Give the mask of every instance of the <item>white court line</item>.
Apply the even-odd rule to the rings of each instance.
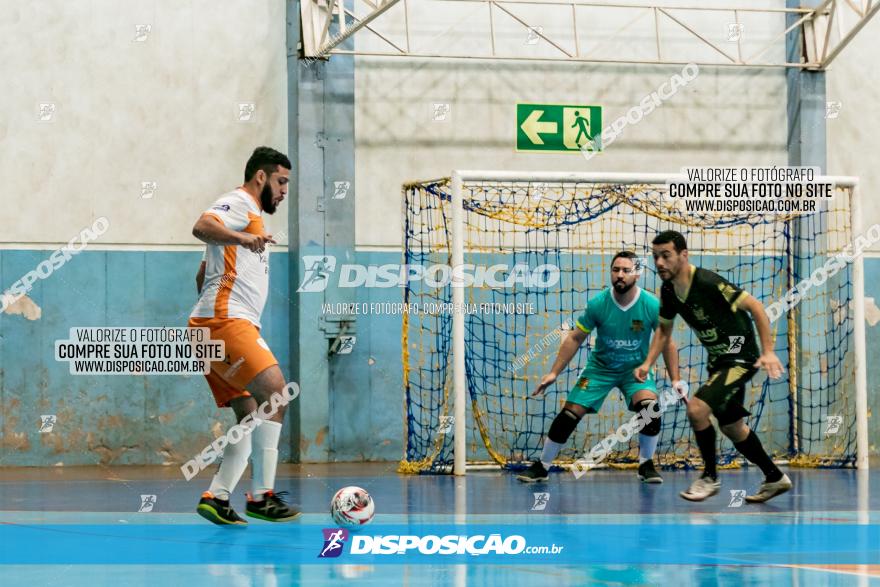
[[[880,578],[880,565],[874,565],[859,564],[855,565],[841,565],[844,566],[850,566],[864,568],[865,572],[838,569],[824,568],[820,566],[804,565],[770,565],[782,568],[801,569],[827,573],[873,578]]]
[[[537,513],[518,518],[516,525],[529,526],[594,524],[599,525],[669,523],[682,523],[686,520],[695,525],[704,525],[708,522],[726,524],[761,524],[768,519],[776,519],[778,525],[790,526],[816,523],[814,518],[826,515],[830,512],[816,512],[814,516],[804,516],[803,512],[756,512],[742,512],[638,514],[547,514]],[[129,511],[119,512],[55,511],[20,511],[12,510],[0,511],[0,523],[71,523],[82,524],[126,521],[137,523],[172,523],[189,523],[198,519],[194,510],[190,512],[145,512]],[[401,514],[386,514],[378,513],[373,524],[423,523],[428,524],[454,524],[456,513],[433,514],[429,513]],[[467,524],[490,524],[503,523],[510,519],[510,514],[484,514],[468,513],[465,518]],[[329,518],[329,513],[317,512],[305,512],[300,519],[305,523],[321,523]],[[871,512],[874,523],[880,523],[880,512]],[[854,519],[841,522],[848,524],[855,523]],[[794,523],[788,522],[787,518],[795,518]]]

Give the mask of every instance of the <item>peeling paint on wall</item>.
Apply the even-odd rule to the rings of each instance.
[[[307,453],[311,444],[310,440],[306,436],[302,435],[300,437],[300,448],[301,454]]]
[[[41,319],[42,309],[28,296],[23,296],[6,307],[4,313],[12,315],[22,315],[27,319],[32,321]]]

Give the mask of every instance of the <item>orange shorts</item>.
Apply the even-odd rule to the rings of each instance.
[[[210,327],[211,340],[223,340],[225,345],[225,359],[221,362],[211,362],[209,373],[205,375],[218,407],[229,407],[230,400],[240,397],[250,397],[250,393],[245,388],[258,374],[267,368],[279,363],[260,334],[259,329],[248,320],[235,318],[189,318],[189,327]]]

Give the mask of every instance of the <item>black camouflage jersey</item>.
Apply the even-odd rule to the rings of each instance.
[[[684,300],[678,297],[671,282],[663,282],[660,294],[661,304],[659,316],[661,322],[670,322],[679,314],[693,330],[708,352],[708,372],[738,364],[754,365],[760,354],[752,320],[749,314],[738,307],[749,294],[712,271],[691,266],[691,283]]]

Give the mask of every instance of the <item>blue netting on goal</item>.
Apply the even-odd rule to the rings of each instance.
[[[740,216],[688,212],[664,197],[665,185],[619,185],[594,183],[500,182],[488,180],[463,184],[465,264],[477,283],[465,288],[465,354],[468,406],[466,427],[468,462],[494,462],[507,467],[522,466],[540,455],[543,438],[589,356],[588,342],[544,397],[529,397],[539,380],[550,368],[567,325],[571,327],[589,299],[610,284],[609,263],[615,251],[631,250],[648,261],[638,285],[657,294],[661,283],[650,259],[650,242],[656,233],[670,228],[686,234],[692,264],[715,271],[769,305],[853,241],[848,222],[850,192],[842,187],[822,211],[804,217]],[[811,466],[839,466],[852,463],[856,450],[851,264],[819,286],[812,287],[792,312],[785,312],[772,323],[776,351],[787,371],[782,379],[771,381],[762,372],[753,378],[747,392],[748,424],[757,430],[773,457]],[[404,316],[402,338],[406,451],[400,470],[410,472],[448,472],[453,459],[452,320],[452,289],[441,267],[451,265],[451,188],[448,179],[408,185],[404,187],[405,263],[433,269],[424,276],[407,282],[403,300],[418,309]],[[560,464],[577,460],[631,417],[618,393],[612,392],[599,414],[586,416],[559,457]],[[700,461],[683,405],[675,405],[664,413],[657,460],[663,465],[690,466]],[[682,372],[694,392],[706,378],[706,352],[680,318],[674,330]],[[480,269],[500,265],[524,268],[534,282],[480,283]],[[637,462],[636,438],[618,443],[606,462],[619,467]],[[728,439],[720,439],[720,463],[730,464],[738,457]],[[547,265],[559,268],[559,280],[551,287],[542,286],[542,272]],[[658,364],[658,388],[668,387],[661,360]]]

